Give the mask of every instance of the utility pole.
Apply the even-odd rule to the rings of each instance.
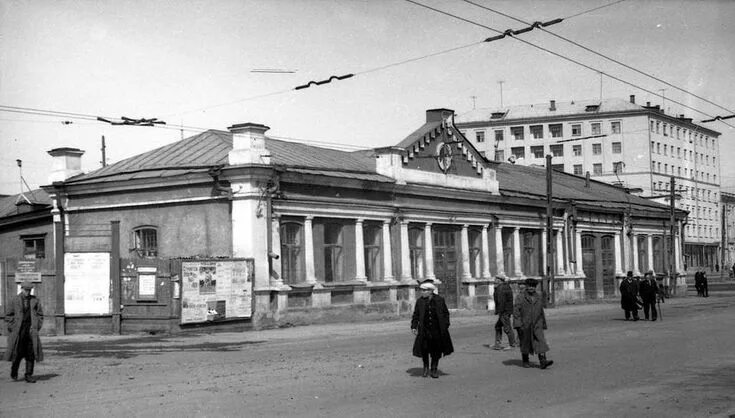
[[[547,192],[546,235],[546,243],[545,243],[547,251],[546,264],[546,276],[548,280],[550,297],[550,306],[555,307],[555,289],[553,265],[555,260],[553,244],[553,219],[552,196],[552,156],[548,153],[546,156],[546,172]]]
[[[600,95],[600,101],[602,101],[603,97],[603,73],[601,72],[599,72],[600,78],[600,92],[599,97]]]
[[[504,81],[503,80],[499,80],[498,83],[500,87],[500,106],[502,109],[503,105],[503,85]]]
[[[676,273],[674,270],[676,253],[675,246],[676,227],[675,222],[676,222],[675,215],[675,177],[672,175],[670,179],[670,238],[669,253],[670,255],[668,260],[669,264],[668,269],[669,273],[668,275],[671,280],[672,276],[676,281]],[[676,288],[674,281],[674,289]]]
[[[104,167],[106,166],[106,148],[105,139],[104,135],[102,135],[101,140],[101,166]]]

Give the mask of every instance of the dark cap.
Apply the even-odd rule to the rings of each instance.
[[[533,278],[528,278],[525,280],[525,284],[528,286],[533,287],[537,286],[538,282],[538,280]]]
[[[28,281],[23,281],[20,285],[21,289],[33,289],[34,286],[32,282]]]

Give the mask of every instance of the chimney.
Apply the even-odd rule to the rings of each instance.
[[[47,153],[53,157],[52,170],[48,179],[50,184],[57,182],[62,182],[77,175],[82,174],[81,165],[81,157],[84,153],[84,151],[76,148],[62,147],[64,148],[56,148],[49,151]]]
[[[646,103],[646,107],[650,107],[650,101],[649,101],[647,102]]]
[[[549,110],[552,111],[556,111],[556,105],[555,100],[550,100],[550,106]]]
[[[433,122],[442,121],[446,119],[450,118],[454,115],[454,111],[450,109],[442,108],[436,109],[430,109],[426,111],[426,122]]]
[[[591,172],[587,171],[585,177],[585,187],[588,188],[590,187],[590,173]]]
[[[630,103],[635,104],[635,95],[630,95]]]
[[[250,123],[244,123],[242,124],[235,124],[227,129],[233,134],[232,140],[233,148],[228,155],[228,162],[230,165],[253,164],[271,164],[271,153],[266,149],[265,140],[265,132],[271,128],[262,124]]]

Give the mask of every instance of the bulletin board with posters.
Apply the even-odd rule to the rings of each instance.
[[[231,319],[250,318],[252,314],[252,289],[254,274],[254,259],[218,259],[210,260],[182,261],[181,269],[181,324],[220,321]]]
[[[110,273],[110,253],[104,252],[81,252],[77,253],[64,253],[64,309],[66,314],[109,314],[111,310]]]

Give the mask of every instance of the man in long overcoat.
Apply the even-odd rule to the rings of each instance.
[[[495,344],[492,348],[496,350],[502,350],[502,335],[504,331],[507,334],[509,342],[509,348],[517,347],[513,330],[511,326],[511,317],[513,313],[513,292],[510,286],[506,281],[504,277],[497,276],[495,280],[495,287],[493,295],[495,306],[495,314],[498,318],[494,326],[495,332]]]
[[[416,301],[412,317],[411,326],[412,331],[416,336],[413,347],[413,355],[423,359],[423,376],[427,378],[430,370],[432,378],[438,378],[438,362],[442,355],[449,355],[454,351],[452,341],[448,329],[450,325],[449,312],[444,299],[439,295],[434,293],[437,287],[430,281],[425,281],[420,286],[421,295]],[[431,364],[429,369],[429,357],[431,357]]]
[[[39,336],[39,332],[43,324],[43,309],[37,298],[30,293],[34,285],[30,282],[22,282],[21,287],[21,293],[14,297],[9,306],[5,317],[9,331],[7,348],[3,359],[12,362],[11,371],[11,378],[17,381],[19,365],[22,359],[26,360],[25,377],[25,382],[36,383],[33,374],[35,361],[43,361],[43,352]]]
[[[522,356],[523,367],[530,368],[529,355],[534,354],[538,355],[541,369],[545,369],[552,365],[553,361],[546,359],[546,352],[550,351],[545,338],[544,331],[547,327],[544,310],[542,296],[536,292],[536,287],[539,282],[535,279],[530,278],[525,280],[526,286],[524,291],[518,295],[514,305],[513,319],[514,325],[518,332],[520,341],[520,348]]]
[[[626,277],[621,283],[619,287],[621,298],[621,307],[625,313],[625,319],[628,320],[631,318],[631,312],[634,321],[639,321],[638,310],[638,304],[637,299],[639,290],[637,284],[633,279],[633,273],[629,270]]]
[[[639,292],[643,305],[644,319],[649,320],[649,310],[651,314],[650,318],[652,321],[656,321],[658,316],[656,306],[656,301],[659,291],[658,284],[653,276],[653,271],[648,271],[645,275],[639,286]]]

